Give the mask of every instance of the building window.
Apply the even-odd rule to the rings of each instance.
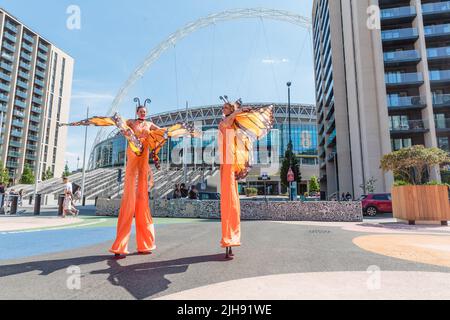
[[[445,151],[450,152],[449,137],[438,137],[438,147],[443,150]]]

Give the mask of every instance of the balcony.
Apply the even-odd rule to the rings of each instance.
[[[388,96],[387,101],[388,109],[392,111],[395,111],[409,109],[422,109],[426,108],[426,99],[425,97],[415,96],[404,97],[392,96]]]
[[[15,52],[15,47],[11,45],[4,41],[3,44],[3,48],[5,48],[12,52]]]
[[[27,153],[25,157],[27,160],[30,160],[34,161],[36,160],[36,156],[31,154],[29,154]]]
[[[326,131],[327,134],[330,134],[331,132],[335,127],[335,118],[334,113],[333,115],[330,119],[327,124]]]
[[[430,61],[445,59],[450,59],[450,47],[441,47],[439,48],[431,48],[427,49],[427,54],[429,62]]]
[[[30,116],[30,120],[36,122],[40,123],[38,122],[40,122],[40,117],[32,116]]]
[[[10,39],[9,40],[12,42],[16,42],[17,38],[13,35],[12,36],[9,32],[5,32],[4,34],[4,38]]]
[[[41,43],[39,43],[39,49],[40,49],[45,52],[47,53],[49,49],[47,49],[49,48]]]
[[[38,140],[38,136],[36,135],[30,135],[29,133],[28,138],[28,140],[31,141],[37,142]]]
[[[0,83],[0,89],[5,91],[8,92],[9,92],[10,88],[10,85],[6,85],[2,83]]]
[[[326,147],[329,148],[336,145],[336,130],[334,130],[330,135],[327,140]]]
[[[17,99],[15,101],[15,105],[22,108],[26,108],[27,107],[26,103],[21,101]]]
[[[424,82],[422,73],[418,72],[419,73],[389,73],[385,75],[385,79],[387,87],[415,86],[419,86],[423,84]]]
[[[442,133],[446,133],[450,132],[450,118],[445,118],[447,119],[435,119],[435,123],[436,131]]]
[[[411,65],[416,65],[421,61],[421,57],[419,52],[416,50],[404,50],[406,51],[402,51],[388,52],[384,53],[384,62],[386,66],[390,66]]]
[[[323,135],[319,137],[319,146],[323,146],[325,143],[325,136]]]
[[[5,23],[5,27],[14,32],[15,33],[17,33],[18,29],[17,26],[14,25],[8,21]]]
[[[21,131],[11,130],[11,136],[18,137],[18,138],[22,138],[23,133]]]
[[[21,77],[28,80],[30,75],[29,74],[22,71],[19,71],[18,73],[20,77]]]
[[[4,63],[5,62],[1,62],[0,65],[0,67],[7,71],[12,72],[12,65]]]
[[[447,2],[439,2],[423,4],[422,6],[422,10],[424,18],[424,20],[428,20],[429,18],[438,17],[436,16],[443,17],[449,17],[450,15],[450,1],[445,1]]]
[[[21,143],[18,141],[10,140],[9,146],[20,148],[21,148]]]
[[[24,118],[25,116],[26,115],[22,112],[17,110],[14,110],[13,113],[13,115],[17,117]]]
[[[48,57],[44,54],[42,54],[42,53],[38,51],[38,57],[43,60],[46,61],[48,60]]]
[[[446,108],[450,108],[450,94],[439,94],[437,95],[433,95],[433,108],[436,109]]]
[[[325,123],[323,122],[319,125],[318,134],[321,135],[322,135],[324,131]]]
[[[17,90],[16,92],[16,96],[18,96],[24,99],[27,99],[27,93],[22,91]]]
[[[431,70],[429,74],[430,74],[430,80],[433,85],[438,84],[449,84],[450,82],[450,70]]]
[[[33,53],[33,49],[32,46],[29,45],[23,42],[22,43],[22,48],[26,50],[31,53],[32,51]]]
[[[22,128],[24,127],[24,123],[23,121],[13,120],[12,123],[12,125],[17,127]]]
[[[38,104],[43,104],[43,100],[36,97],[33,97],[32,101]]]
[[[425,127],[424,121],[422,120],[403,120],[405,121],[400,121],[394,124],[390,123],[390,128],[391,134],[402,134],[406,133],[410,134],[419,133],[424,133],[429,131],[429,129]]]
[[[45,86],[43,81],[42,81],[35,79],[35,84],[41,87],[44,87]]]
[[[404,7],[391,8],[387,9],[381,10],[381,20],[383,24],[392,24],[405,23],[412,22],[416,16],[416,11],[415,7],[411,6],[406,6]]]
[[[435,39],[439,40],[442,39],[446,39],[449,35],[450,37],[450,24],[441,24],[443,25],[438,25],[426,26],[424,29],[425,35],[427,39]]]
[[[382,39],[384,43],[401,42],[408,42],[415,41],[419,38],[417,28],[402,28],[404,29],[400,29],[388,30],[382,31]]]
[[[28,89],[28,84],[22,81],[18,80],[17,83],[18,86],[26,90]]]
[[[37,145],[27,144],[27,149],[34,151],[38,150],[37,149]]]
[[[8,96],[8,95],[0,93],[0,101],[8,103],[7,102],[9,101]]]
[[[4,73],[0,71],[0,79],[10,82],[11,81],[11,77]]]
[[[40,77],[43,78],[45,78],[45,73],[42,72],[38,70],[36,70],[35,74]]]
[[[34,89],[34,93],[39,94],[37,95],[43,96],[43,91],[35,87]]]
[[[46,64],[38,61],[37,60],[36,65],[42,69],[44,69],[45,70],[47,66]]]
[[[6,163],[6,167],[9,168],[18,168],[19,166],[18,162],[13,162],[9,161]]]
[[[23,36],[24,39],[31,43],[34,43],[34,38],[26,33],[24,33]]]
[[[30,64],[24,62],[20,62],[19,66],[20,64],[20,68],[21,67],[27,70],[28,71],[32,70],[31,69],[31,68]]]
[[[20,56],[26,60],[30,62],[32,61],[32,59],[31,55],[28,54],[22,51]]]
[[[14,157],[18,158],[21,157],[21,153],[14,151],[9,151],[8,154],[9,157]]]
[[[2,52],[1,57],[2,57],[7,60],[11,62],[12,63],[14,59],[15,58],[11,55],[6,53],[7,52]]]
[[[37,133],[39,132],[39,128],[38,126],[30,125],[29,126],[29,130],[34,132]]]
[[[34,107],[30,108],[32,109],[32,113],[33,112],[40,114],[42,113],[42,109],[40,108]]]

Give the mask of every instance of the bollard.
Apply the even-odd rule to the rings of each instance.
[[[17,214],[18,200],[18,196],[10,196],[11,198],[11,209],[10,214],[13,215]]]
[[[43,195],[39,194],[36,194],[36,197],[34,207],[34,215],[40,215],[41,203],[41,196]]]
[[[62,216],[63,214],[63,209],[64,199],[64,195],[62,195],[60,194],[58,198],[58,216]]]
[[[83,206],[85,206],[86,200],[86,196],[83,196],[82,205]]]
[[[95,206],[97,206],[98,195],[97,197],[96,195],[95,200]]]
[[[33,204],[32,203],[33,197],[34,196],[30,195],[29,200],[29,205]]]

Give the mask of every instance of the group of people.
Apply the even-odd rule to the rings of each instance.
[[[187,189],[185,184],[183,183],[181,184],[175,184],[174,190],[172,195],[172,199],[181,199],[183,198],[193,200],[199,200],[199,193],[197,187],[194,185],[191,186],[189,190]]]
[[[18,192],[14,189],[7,190],[6,186],[2,183],[0,185],[0,206],[4,208],[5,211],[8,211],[11,207],[12,202],[14,197],[17,197],[17,206],[22,206],[23,204],[23,189],[22,189]]]
[[[123,194],[119,214],[116,239],[109,251],[114,254],[116,259],[122,259],[129,253],[128,246],[133,218],[135,219],[137,248],[138,254],[150,254],[156,248],[155,237],[155,231],[149,205],[148,188],[153,186],[154,181],[149,162],[152,157],[157,169],[159,162],[158,153],[169,138],[175,138],[188,135],[195,136],[199,133],[189,124],[179,124],[166,128],[161,128],[152,122],[147,120],[147,103],[149,99],[142,105],[136,97],[137,106],[136,111],[136,119],[123,120],[117,113],[111,117],[95,117],[65,125],[74,126],[88,125],[103,126],[116,126],[128,141],[126,169]],[[226,249],[226,258],[233,257],[232,247],[240,246],[240,206],[237,181],[246,177],[250,169],[250,157],[252,150],[252,141],[267,135],[273,125],[273,106],[256,108],[249,108],[241,107],[241,100],[230,103],[225,95],[223,109],[223,119],[219,126],[219,151],[221,155],[220,167],[221,179],[221,213],[222,233],[221,246]],[[185,197],[198,198],[198,192],[194,185],[189,192],[183,184],[176,187],[173,193],[174,198]],[[67,200],[68,209],[72,203]]]
[[[79,215],[79,211],[75,206],[74,202],[79,201],[81,197],[81,190],[80,192],[78,185],[76,190],[74,190],[73,186],[74,185],[70,182],[68,177],[63,177],[64,187],[64,196],[63,207],[62,218],[65,218],[68,214],[72,214],[72,216],[77,216]]]

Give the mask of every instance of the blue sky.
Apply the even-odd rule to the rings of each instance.
[[[172,1],[146,0],[113,1],[109,0],[42,0],[38,1],[20,0],[3,0],[1,6],[27,25],[73,57],[75,65],[70,115],[70,120],[78,120],[85,117],[87,105],[91,107],[91,114],[105,115],[119,89],[132,73],[143,61],[149,52],[171,34],[189,23],[213,13],[242,8],[266,8],[289,11],[307,17],[311,16],[312,0],[240,0],[176,0]],[[250,102],[283,102],[287,100],[286,81],[292,81],[292,102],[314,103],[313,61],[310,35],[304,28],[284,22],[256,19],[243,19],[219,23],[191,34],[163,54],[147,71],[143,78],[137,82],[121,105],[119,112],[126,117],[133,117],[134,109],[133,96],[150,97],[153,102],[149,111],[153,114],[184,107],[187,100],[192,107],[218,103],[218,97],[224,94]],[[72,170],[77,168],[77,158],[82,158],[83,146],[83,128],[70,128],[67,140],[66,157]],[[81,30],[70,30],[65,26],[69,15],[65,12],[70,5],[78,5],[81,11]],[[96,127],[90,128],[88,150],[90,150],[97,131]]]

